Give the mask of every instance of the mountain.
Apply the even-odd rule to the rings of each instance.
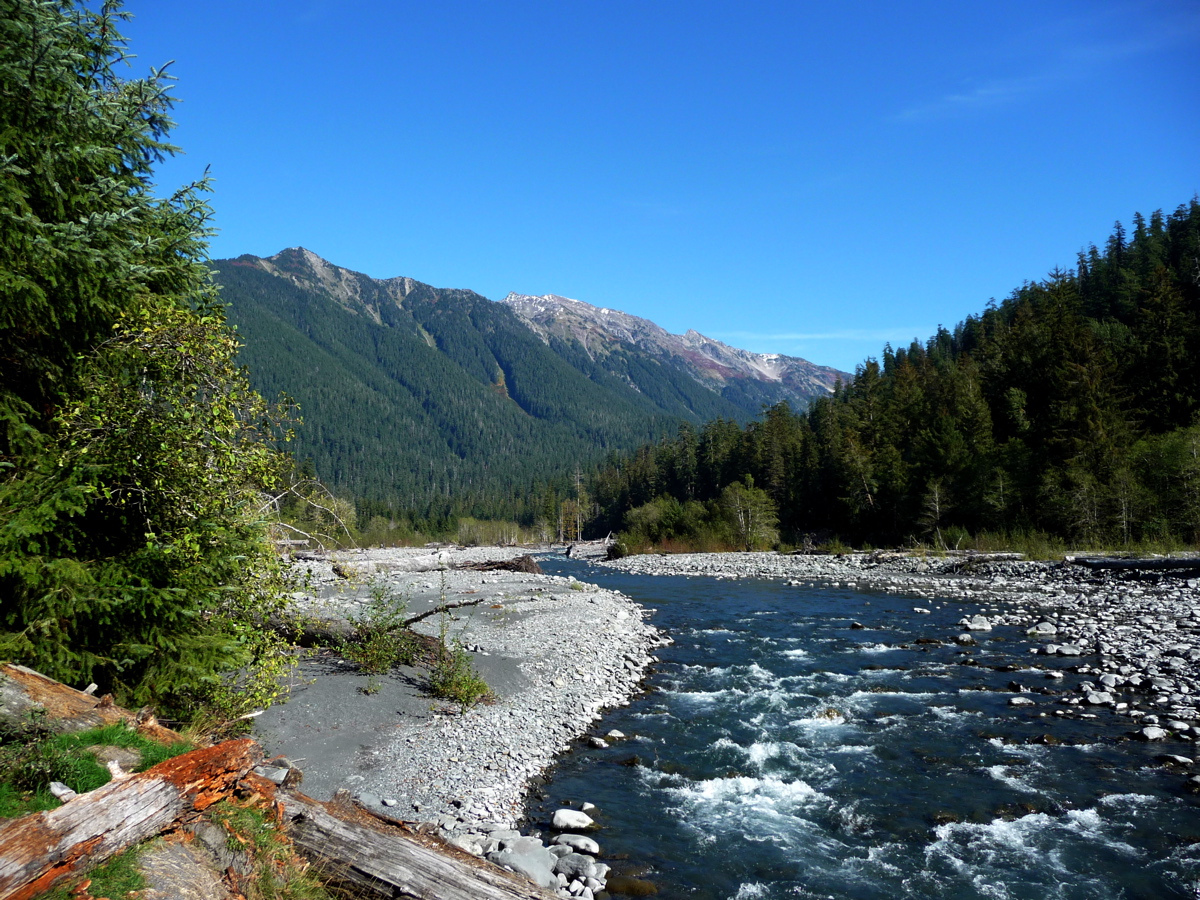
[[[629,356],[639,355],[684,372],[695,381],[756,416],[763,406],[785,401],[795,408],[805,408],[812,399],[830,394],[837,381],[848,382],[849,374],[795,357],[778,354],[762,354],[734,348],[689,329],[684,335],[673,335],[650,320],[556,295],[533,296],[511,293],[501,302],[511,307],[522,320],[551,347],[576,342],[586,355],[612,374],[628,379],[633,386],[641,388],[629,374]]]
[[[241,356],[256,389],[269,398],[283,392],[298,401],[304,421],[291,448],[298,458],[310,458],[318,475],[339,492],[419,515],[521,516],[529,513],[531,485],[564,482],[577,467],[588,468],[612,451],[627,450],[674,432],[683,421],[697,423],[717,418],[745,421],[780,394],[783,376],[740,391],[729,386],[760,384],[743,370],[725,365],[724,385],[668,352],[617,339],[584,343],[571,335],[540,332],[510,303],[497,303],[469,290],[441,289],[405,277],[377,279],[334,265],[304,248],[291,248],[267,258],[248,255],[214,262],[216,280],[244,344]],[[733,359],[740,352],[711,341]],[[787,399],[804,403],[799,393]]]

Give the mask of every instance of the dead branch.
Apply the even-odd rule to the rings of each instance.
[[[469,606],[474,606],[492,599],[486,597],[470,600],[461,601],[454,603],[446,604],[442,604],[428,611],[406,619],[400,623],[399,627],[406,628],[418,622],[437,614]]]

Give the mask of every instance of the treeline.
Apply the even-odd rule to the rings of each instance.
[[[286,436],[286,416],[253,393],[235,359],[238,346],[205,265],[211,212],[204,200],[206,180],[155,197],[155,163],[171,153],[171,78],[160,68],[141,78],[125,78],[130,55],[119,29],[128,17],[116,2],[77,4],[62,0],[5,0],[0,21],[0,434],[0,661],[18,662],[80,688],[91,682],[127,706],[151,704],[172,717],[232,719],[275,696],[292,657],[275,634],[262,626],[287,600],[265,517],[267,498],[279,491],[288,461],[277,448]]]
[[[799,414],[780,404],[744,427],[722,418],[609,462],[593,480],[599,511],[593,530],[623,529],[635,544],[700,541],[724,519],[716,502],[732,483],[766,492],[785,542],[798,544],[813,534],[835,535],[853,543],[920,542],[954,547],[983,532],[1005,536],[1039,533],[1081,543],[1196,542],[1200,535],[1200,208],[1195,198],[1170,214],[1135,215],[1131,233],[1119,223],[1102,249],[1092,245],[1080,254],[1074,271],[1057,270],[948,330],[942,328],[926,342],[884,352],[860,366],[851,381]]]

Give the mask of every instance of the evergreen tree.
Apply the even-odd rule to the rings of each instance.
[[[258,512],[261,491],[275,480],[282,459],[268,443],[275,420],[233,361],[239,345],[225,323],[204,259],[209,211],[200,198],[203,182],[159,200],[152,191],[153,165],[173,149],[168,143],[171,80],[160,70],[143,79],[122,80],[114,69],[127,58],[118,26],[128,16],[111,0],[97,12],[66,0],[0,0],[0,356],[0,653],[80,687],[92,680],[127,703],[159,702],[180,710],[202,701],[260,703],[270,691],[270,673],[258,667],[262,680],[232,691],[224,675],[246,665],[280,661],[274,641],[256,625],[278,595],[270,594],[272,556]]]

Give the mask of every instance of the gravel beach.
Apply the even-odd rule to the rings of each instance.
[[[479,572],[455,566],[514,558],[526,551],[503,548],[473,548],[462,550],[373,550],[298,561],[305,586],[294,596],[299,611],[325,618],[358,615],[381,589],[406,603],[410,615],[446,603],[477,601],[448,615],[448,636],[460,640],[496,696],[464,713],[424,691],[424,672],[407,668],[379,679],[377,693],[364,693],[368,679],[334,654],[319,655],[303,662],[286,703],[276,705],[255,721],[255,732],[268,753],[288,756],[304,773],[304,790],[320,800],[346,788],[365,805],[402,820],[440,823],[447,831],[481,824],[511,827],[522,815],[522,799],[531,779],[546,770],[571,741],[583,735],[604,709],[625,702],[636,692],[660,635],[643,620],[643,611],[627,597],[567,578],[505,571]],[[443,622],[435,615],[413,626],[424,634],[437,635]]]

